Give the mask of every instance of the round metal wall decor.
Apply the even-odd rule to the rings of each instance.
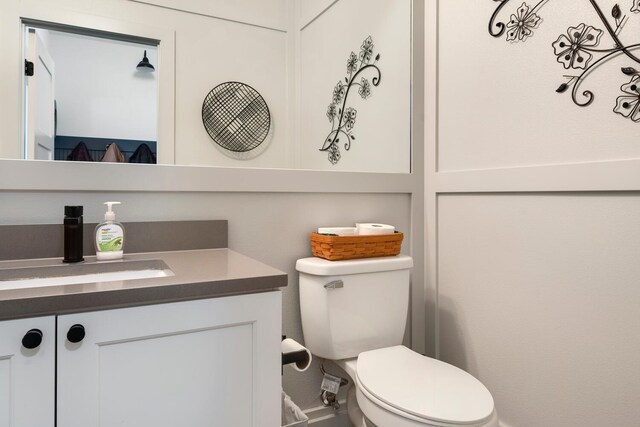
[[[243,83],[237,82],[225,82],[215,87],[206,95],[202,107],[202,118],[204,127],[215,143],[227,150],[234,152],[246,152],[254,149],[260,145],[268,135],[270,127],[270,111],[263,97],[253,88]]]

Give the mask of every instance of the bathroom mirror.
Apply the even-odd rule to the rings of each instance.
[[[23,78],[24,134],[23,158],[33,160],[113,161],[155,164],[157,155],[157,92],[159,76],[153,65],[158,63],[157,47],[158,41],[73,27],[23,20],[23,54],[25,58],[25,74]]]
[[[29,103],[24,101],[30,92],[24,84],[23,64],[31,42],[23,36],[31,34],[28,27],[57,31],[65,27],[80,29],[94,38],[101,33],[118,35],[120,44],[137,43],[136,54],[127,72],[137,85],[148,89],[148,103],[133,95],[133,89],[127,90],[131,100],[107,112],[97,112],[109,96],[120,98],[103,80],[92,75],[94,89],[103,89],[102,93],[88,101],[78,111],[91,114],[89,119],[74,113],[76,124],[63,117],[63,104],[57,100],[51,109],[59,115],[47,124],[57,135],[99,139],[99,144],[106,145],[101,139],[156,143],[158,164],[175,165],[402,173],[409,173],[411,161],[411,68],[412,0],[239,0],[232,2],[205,2],[198,0],[97,0],[90,2],[63,0],[23,0],[0,4],[0,49],[4,59],[0,67],[2,116],[0,120],[0,159],[56,158],[55,153],[35,154],[35,144],[29,145]],[[202,122],[202,106],[206,95],[220,83],[240,81],[254,88],[267,103],[271,116],[270,132],[261,152],[241,156],[225,151],[210,138]],[[144,50],[157,71],[145,76],[136,72],[135,65],[142,59]],[[71,127],[93,121],[109,129],[100,133]],[[111,60],[96,66],[98,70],[106,70],[116,64]],[[72,139],[68,144],[74,147],[80,140]],[[68,40],[79,34],[66,34]]]

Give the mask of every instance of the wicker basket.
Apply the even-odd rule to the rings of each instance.
[[[400,253],[404,233],[396,232],[394,234],[374,235],[342,236],[332,236],[315,233],[310,234],[312,252],[314,256],[331,260],[341,260],[372,257],[393,256]]]

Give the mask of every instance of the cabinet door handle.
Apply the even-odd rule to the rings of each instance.
[[[78,343],[82,341],[84,339],[85,335],[85,329],[82,325],[78,324],[73,324],[70,328],[67,333],[67,340],[72,343]]]
[[[28,349],[35,349],[41,344],[43,335],[42,331],[38,329],[30,329],[24,336],[22,340],[22,346]]]

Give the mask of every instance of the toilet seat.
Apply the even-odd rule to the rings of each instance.
[[[423,356],[403,346],[395,346],[361,353],[358,357],[356,372],[356,382],[362,396],[380,407],[401,417],[428,425],[461,426],[481,426],[489,422],[494,414],[494,404],[492,396],[483,384],[467,372],[441,361]]]

